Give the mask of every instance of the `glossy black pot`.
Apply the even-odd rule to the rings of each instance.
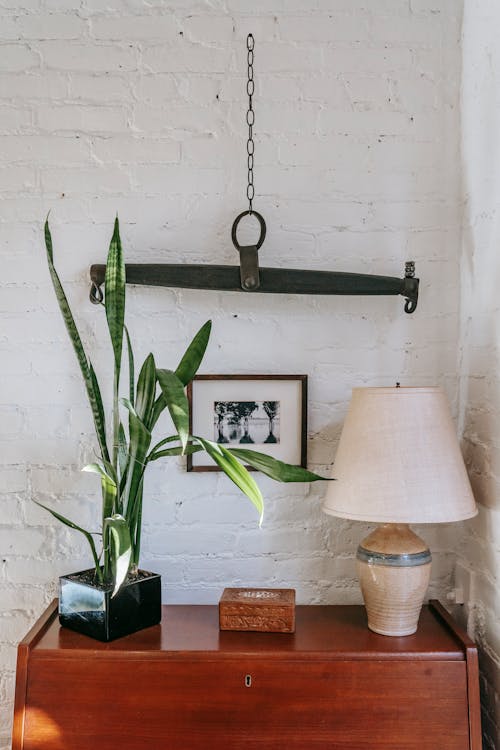
[[[112,598],[113,584],[101,585],[94,581],[95,571],[92,569],[60,577],[59,608],[59,618],[61,625],[101,641],[107,642],[159,623],[161,619],[161,575],[139,570],[137,577],[130,577]]]

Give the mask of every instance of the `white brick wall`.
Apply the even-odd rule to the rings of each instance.
[[[88,265],[104,260],[115,213],[119,213],[129,261],[235,263],[229,232],[233,218],[245,205],[245,37],[250,30],[256,37],[256,208],[266,216],[269,234],[260,256],[266,265],[361,271],[401,276],[405,259],[414,258],[423,283],[420,306],[415,316],[405,316],[401,298],[293,298],[153,289],[129,290],[128,319],[139,359],[153,349],[160,365],[174,366],[190,336],[209,316],[215,321],[212,342],[203,367],[205,372],[307,372],[310,377],[309,456],[312,467],[328,472],[352,385],[442,383],[456,405],[460,214],[459,145],[460,3],[449,0],[285,0],[227,0],[223,3],[126,0],[0,0],[0,177],[2,257],[0,283],[0,673],[0,749],[8,747],[16,644],[54,594],[57,575],[90,562],[84,543],[32,504],[39,497],[85,523],[98,517],[98,486],[78,469],[92,454],[94,438],[77,367],[57,309],[43,257],[41,225],[50,208],[57,262],[74,310],[108,395],[110,354],[102,313],[88,303]],[[222,475],[188,475],[176,460],[154,468],[147,479],[143,563],[163,574],[165,601],[215,602],[226,584],[295,586],[299,602],[359,602],[353,563],[355,547],[367,526],[326,519],[319,510],[324,487],[283,487],[261,480],[268,504],[264,529],[258,530],[254,514]],[[436,562],[431,594],[443,597],[452,570],[456,532],[435,532]]]
[[[498,219],[500,152],[498,129],[500,113],[500,53],[495,32],[500,22],[500,7],[492,0],[467,0],[464,4],[462,106],[464,214],[462,269],[462,315],[461,410],[464,432],[464,445],[474,489],[480,508],[479,516],[468,525],[466,535],[460,547],[465,564],[473,571],[473,584],[470,599],[467,604],[469,629],[480,645],[481,689],[485,750],[500,748],[500,599],[499,575],[500,567],[500,325],[498,291],[500,276],[498,257],[500,234]]]

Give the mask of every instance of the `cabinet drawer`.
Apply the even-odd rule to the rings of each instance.
[[[98,746],[127,750],[204,750],[221,747],[237,750],[434,750],[469,750],[469,738],[465,662],[422,660],[273,661],[256,658],[222,660],[196,659],[124,660],[108,659],[103,654],[89,661],[38,659],[31,662],[27,698],[24,743],[24,750],[95,750]]]

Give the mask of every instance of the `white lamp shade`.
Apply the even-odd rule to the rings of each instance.
[[[332,472],[335,481],[329,483],[323,509],[325,513],[340,517],[380,523],[436,523],[462,520],[476,516],[477,510],[445,394],[437,387],[402,388],[398,387],[376,388],[354,388],[352,398],[341,436]]]

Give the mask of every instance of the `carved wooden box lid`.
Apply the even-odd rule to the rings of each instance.
[[[292,633],[295,631],[295,589],[251,588],[225,588],[219,602],[219,626],[221,630],[231,630]]]

